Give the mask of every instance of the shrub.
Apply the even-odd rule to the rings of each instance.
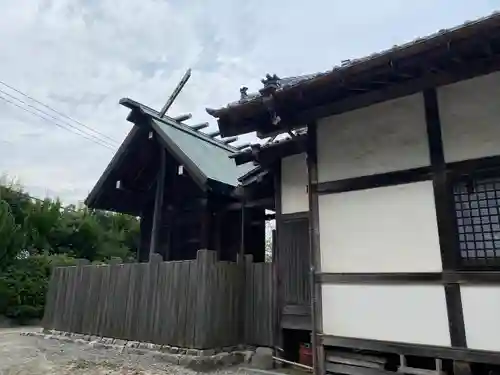
[[[75,264],[75,259],[63,255],[36,255],[21,259],[17,259],[0,274],[0,314],[12,319],[20,324],[24,324],[34,319],[41,319],[43,316],[46,294],[51,271],[54,266],[58,266],[71,265]]]

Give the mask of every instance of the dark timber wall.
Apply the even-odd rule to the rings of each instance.
[[[310,305],[309,268],[308,256],[309,244],[309,222],[307,217],[300,217],[286,218],[287,215],[282,215],[281,231],[277,234],[280,236],[278,260],[281,291],[284,305]]]
[[[75,267],[54,268],[51,278],[43,323],[44,328],[93,335],[198,349],[230,346],[243,343],[265,346],[272,346],[273,310],[272,285],[272,264],[257,264],[247,260],[245,268],[233,262],[218,262],[216,251],[199,250],[196,260],[163,262],[158,255],[149,263],[117,264],[101,266],[80,265]]]

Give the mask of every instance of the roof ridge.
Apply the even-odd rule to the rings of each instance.
[[[235,147],[225,143],[210,136],[205,133],[199,131],[194,129],[188,125],[180,122],[169,116],[165,116],[162,118],[159,117],[159,112],[141,103],[129,98],[123,98],[118,102],[122,105],[130,109],[137,108],[147,115],[158,121],[191,135],[206,142],[210,143],[227,151],[234,153],[241,151]]]
[[[472,28],[485,23],[500,20],[500,11],[494,11],[489,14],[472,20],[467,20],[454,26],[438,30],[428,34],[414,38],[405,42],[370,53],[363,56],[347,59],[343,59],[337,64],[331,68],[323,71],[303,75],[288,77],[281,79],[277,76],[271,77],[280,84],[275,91],[281,91],[290,89],[300,84],[308,83],[321,76],[330,75],[334,73],[341,74],[359,65],[387,56],[392,53],[401,53],[409,49],[414,46],[437,41],[441,38],[456,35],[456,33]],[[262,99],[262,95],[259,90],[258,92],[249,93],[238,100],[230,102],[223,106],[218,108],[206,108],[206,112],[214,117],[218,117],[224,112],[232,108],[242,106]]]

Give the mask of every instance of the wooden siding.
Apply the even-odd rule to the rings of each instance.
[[[309,231],[307,218],[301,218],[287,219],[283,218],[278,235],[280,236],[279,240],[278,255],[277,259],[278,263],[278,273],[280,289],[281,301],[282,306],[291,305],[310,305],[310,290],[308,277],[309,271],[308,248],[309,250]]]
[[[236,263],[216,261],[216,252],[200,250],[196,260],[161,262],[157,255],[151,263],[118,264],[102,266],[82,266],[54,268],[51,278],[43,323],[44,328],[77,333],[191,348],[211,348],[229,346],[247,342],[257,345],[272,345],[272,264],[247,263],[245,269]],[[240,318],[242,310],[246,312],[245,319]],[[244,285],[246,274],[248,282]],[[240,329],[242,323],[246,329]],[[242,331],[247,336],[242,338]]]
[[[245,313],[244,317],[245,321],[245,343],[257,346],[273,346],[274,327],[275,321],[274,322],[275,315],[273,309],[273,263],[252,263],[247,260],[252,258],[247,255],[245,292],[246,298]]]

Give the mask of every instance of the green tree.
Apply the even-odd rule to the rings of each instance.
[[[74,264],[76,258],[84,258],[94,263],[104,263],[114,258],[119,258],[125,261],[134,261],[139,243],[139,223],[137,218],[126,215],[88,209],[87,207],[71,205],[64,207],[58,199],[54,200],[50,199],[40,200],[32,198],[24,192],[19,184],[12,182],[2,184],[0,178],[0,315],[5,315],[20,322],[35,318],[42,318],[46,292],[51,270],[55,265]]]
[[[43,255],[36,255],[23,259],[15,259],[0,275],[0,314],[17,321],[20,323],[26,323],[33,319],[41,319],[43,316],[44,306],[50,273],[53,267],[58,266],[75,265],[75,259],[66,256],[41,254]]]
[[[9,265],[16,257],[22,249],[22,245],[24,241],[24,234],[20,226],[16,224],[11,208],[4,200],[0,200],[0,270]]]

